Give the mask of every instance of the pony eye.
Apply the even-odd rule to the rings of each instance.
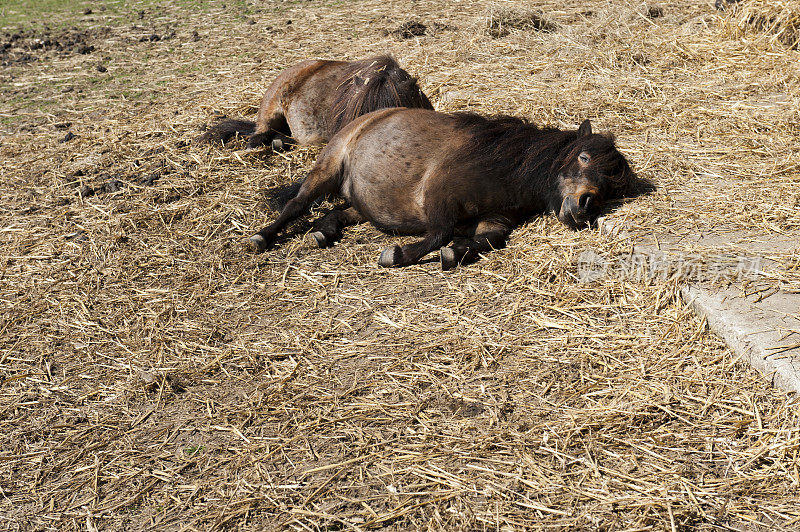
[[[580,162],[585,164],[589,162],[590,160],[590,155],[586,152],[581,152],[578,157],[578,158]]]

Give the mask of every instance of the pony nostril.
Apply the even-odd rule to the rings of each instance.
[[[586,192],[580,196],[578,204],[580,208],[584,210],[588,210],[591,206],[594,198],[594,194]]]

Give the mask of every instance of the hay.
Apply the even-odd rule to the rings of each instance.
[[[773,2],[762,0],[749,0],[738,4],[732,10],[728,23],[732,26],[731,31],[736,37],[759,35],[774,43],[779,43],[796,50],[800,41],[800,2],[795,1]]]
[[[557,27],[554,23],[548,21],[542,12],[537,10],[524,10],[503,8],[496,10],[492,10],[489,14],[486,24],[486,33],[491,36],[496,38],[508,35],[513,29],[549,32],[556,31]]]
[[[0,247],[0,528],[80,530],[332,529],[441,530],[609,529],[646,530],[794,530],[800,522],[800,421],[797,400],[769,387],[768,380],[738,361],[679,300],[677,279],[614,278],[583,284],[577,278],[577,259],[587,248],[612,259],[630,254],[630,243],[599,231],[569,232],[550,216],[533,219],[513,233],[508,247],[446,275],[430,263],[396,271],[376,268],[379,251],[399,240],[365,226],[351,229],[339,246],[319,251],[303,241],[304,224],[265,256],[242,252],[241,240],[272,218],[263,191],[304,176],[318,150],[302,149],[278,156],[184,143],[218,115],[252,116],[266,84],[283,68],[307,57],[360,57],[390,51],[416,77],[439,109],[519,114],[551,126],[574,127],[588,116],[597,130],[613,132],[637,171],[659,184],[657,193],[620,206],[610,217],[651,241],[669,234],[701,257],[737,251],[736,242],[712,250],[690,246],[688,235],[732,230],[791,235],[800,229],[797,53],[761,40],[731,39],[714,7],[693,0],[666,4],[657,18],[645,4],[565,2],[417,2],[413,20],[452,29],[403,39],[381,33],[407,23],[407,3],[370,0],[342,4],[208,2],[198,6],[132,4],[129,12],[96,11],[82,25],[111,29],[86,43],[94,53],[60,55],[51,50],[0,71]],[[552,32],[514,30],[498,40],[484,33],[490,14],[509,8],[545,14],[559,28]],[[775,266],[753,289],[800,289],[797,247],[770,253]]]

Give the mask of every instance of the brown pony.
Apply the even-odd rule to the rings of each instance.
[[[318,221],[311,236],[320,248],[331,244],[346,226],[368,220],[384,232],[424,235],[420,242],[387,248],[381,253],[378,264],[385,267],[411,265],[432,251],[439,250],[443,270],[475,259],[479,253],[502,247],[513,227],[528,217],[552,209],[563,224],[575,229],[592,224],[607,200],[635,194],[641,184],[610,136],[593,134],[589,120],[584,121],[576,132],[539,128],[519,118],[505,116],[490,118],[468,113],[446,114],[426,110],[401,108],[376,111],[353,121],[331,139],[292,199],[288,201],[276,221],[250,238],[250,245],[257,251],[264,251],[288,222],[300,216],[315,199],[327,194],[338,194],[350,204],[345,210],[334,210]]]
[[[417,85],[417,81],[388,56],[377,56],[357,61],[306,60],[283,71],[268,88],[262,100],[255,122],[236,119],[225,120],[215,125],[197,139],[202,142],[225,142],[235,135],[249,136],[248,149],[269,143],[278,152],[296,143],[302,145],[321,145],[352,120],[366,113],[389,107],[406,107],[432,109],[431,103]]]

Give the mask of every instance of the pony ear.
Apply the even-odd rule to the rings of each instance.
[[[589,119],[585,119],[581,124],[577,132],[577,136],[579,137],[590,135],[592,134],[592,128]]]

